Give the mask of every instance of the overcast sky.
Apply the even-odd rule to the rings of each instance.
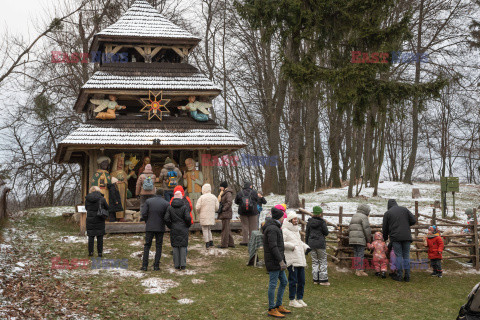
[[[2,8],[0,11],[0,36],[3,37],[7,28],[9,33],[12,33],[18,35],[30,36],[30,38],[36,35],[39,32],[34,28],[39,25],[43,26],[42,22],[48,15],[48,11],[52,12],[55,5],[64,0],[2,0]]]

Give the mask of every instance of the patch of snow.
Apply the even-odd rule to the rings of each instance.
[[[87,273],[91,275],[109,274],[122,277],[125,278],[132,277],[137,278],[141,278],[145,276],[144,272],[128,270],[124,269],[116,268],[114,269],[90,269]],[[78,271],[81,272],[81,270]]]
[[[193,279],[191,280],[193,284],[201,284],[206,283],[206,281],[202,279]]]
[[[13,273],[22,272],[25,270],[22,268],[16,267],[15,266],[12,270]]]
[[[25,267],[25,264],[21,262],[17,262],[16,265],[20,267]]]
[[[189,269],[182,270],[178,270],[173,268],[169,268],[168,271],[171,274],[176,273],[174,274],[183,275],[193,275],[197,274],[197,271]]]
[[[130,255],[131,258],[138,258],[142,259],[143,257],[143,251],[136,251],[138,252],[134,252],[131,254]],[[154,251],[150,251],[149,257],[149,261],[151,259],[154,259],[155,253]]]
[[[174,288],[180,285],[176,282],[172,280],[168,279],[153,278],[149,278],[144,280],[140,283],[145,287],[146,287],[146,292],[150,294],[163,294],[167,292],[170,288]]]
[[[88,239],[86,237],[72,236],[64,236],[57,240],[58,241],[66,243],[88,243]]]
[[[178,300],[178,303],[183,304],[192,304],[194,301],[190,299],[186,298]]]
[[[143,242],[139,241],[133,241],[132,243],[131,241],[129,245],[131,246],[140,247],[138,246],[143,246],[144,244]]]

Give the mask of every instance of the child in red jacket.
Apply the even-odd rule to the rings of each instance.
[[[444,249],[444,243],[442,238],[439,234],[438,228],[434,225],[429,227],[427,236],[424,241],[424,245],[428,248],[428,257],[430,260],[431,266],[433,270],[431,276],[436,276],[442,279],[442,268],[441,263],[442,257],[442,253]]]

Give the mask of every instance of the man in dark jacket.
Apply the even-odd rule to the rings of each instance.
[[[103,237],[105,234],[105,219],[97,215],[100,204],[105,210],[109,211],[109,207],[106,200],[101,192],[99,186],[94,186],[89,189],[90,193],[85,197],[85,209],[87,210],[86,223],[86,227],[88,239],[88,248],[89,256],[93,256],[94,248],[94,240],[97,236],[97,248],[98,256],[102,258],[103,248]]]
[[[288,281],[285,272],[287,268],[284,252],[284,245],[283,236],[281,228],[282,225],[284,212],[276,208],[271,208],[272,218],[267,219],[262,229],[263,233],[263,241],[265,265],[270,277],[268,292],[269,307],[267,315],[279,318],[283,318],[285,314],[292,313],[282,306],[283,296]],[[278,289],[276,301],[275,300],[275,290],[279,279],[281,281]]]
[[[238,206],[238,214],[239,214],[242,226],[242,231],[243,239],[240,245],[247,246],[250,238],[251,232],[258,229],[258,222],[257,215],[259,214],[257,206],[258,203],[265,204],[267,203],[266,199],[263,196],[259,197],[259,193],[253,189],[251,182],[245,182],[243,189],[236,195],[235,202]]]
[[[154,261],[154,270],[159,270],[159,267],[162,250],[163,238],[165,230],[165,224],[164,217],[169,206],[169,203],[162,197],[163,193],[163,189],[157,189],[156,196],[152,198],[147,199],[141,210],[141,219],[146,222],[146,229],[144,249],[142,266],[141,270],[146,271],[148,266],[149,253],[152,245],[153,236],[155,237],[156,245],[156,251]]]
[[[410,245],[412,241],[411,231],[410,227],[416,223],[416,218],[407,208],[399,206],[393,198],[388,201],[388,211],[384,214],[382,232],[385,240],[389,237],[392,244],[396,259],[397,274],[392,278],[397,281],[403,281],[410,282]],[[403,269],[405,272],[404,277],[402,277],[403,273]]]

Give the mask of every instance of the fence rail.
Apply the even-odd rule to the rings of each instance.
[[[476,270],[480,270],[480,262],[478,224],[476,210],[474,207],[473,212],[474,220],[473,233],[469,234],[454,234],[440,235],[444,238],[447,238],[451,244],[446,242],[444,251],[450,254],[448,256],[444,254],[443,259],[472,259]],[[325,220],[328,225],[334,228],[326,238],[327,248],[333,250],[333,255],[328,253],[334,262],[339,263],[352,259],[353,248],[348,245],[348,231],[349,225],[343,222],[343,217],[351,217],[355,214],[349,214],[343,213],[343,207],[340,205],[338,213],[334,212],[324,212],[321,216],[338,217],[338,224]],[[409,250],[415,253],[418,261],[420,253],[429,251],[423,247],[423,239],[420,234],[426,235],[430,224],[418,223],[420,217],[429,218],[431,223],[441,227],[471,227],[471,225],[443,218],[436,218],[436,209],[433,208],[432,217],[419,212],[418,205],[418,201],[415,201],[415,216],[417,220],[417,224],[411,226],[413,244],[418,246],[414,249]],[[305,199],[302,199],[302,208],[298,209],[297,214],[301,215],[300,222],[302,239],[305,235],[306,216],[313,216],[313,214],[305,209]],[[469,249],[469,253],[464,253],[451,250],[451,248]],[[370,225],[373,231],[382,230],[382,225]],[[383,215],[377,214],[372,214],[368,217],[383,217]],[[436,223],[438,219],[441,223]],[[334,245],[329,243],[337,243]],[[474,254],[470,254],[473,250]],[[367,258],[370,255],[366,254]]]

